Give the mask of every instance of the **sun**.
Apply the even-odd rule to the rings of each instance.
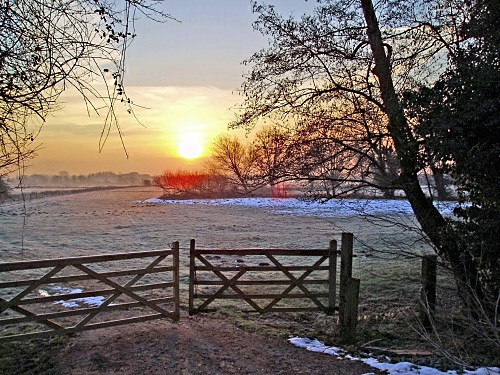
[[[186,137],[180,141],[178,148],[178,152],[180,156],[186,159],[193,159],[197,158],[201,156],[203,152],[203,146],[200,140],[194,137]]]

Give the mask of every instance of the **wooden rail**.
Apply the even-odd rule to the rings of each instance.
[[[0,263],[0,342],[68,333],[145,321],[162,318],[179,319],[179,243],[175,242],[171,249],[81,257],[7,263]],[[88,298],[98,298],[97,302],[89,303]]]
[[[0,263],[0,342],[78,332],[91,329],[108,327],[163,318],[169,318],[175,321],[180,318],[179,271],[179,242],[174,242],[171,249],[150,251],[7,263]],[[344,233],[342,239],[338,307],[337,300],[337,242],[332,240],[328,249],[196,249],[194,239],[190,242],[189,314],[204,313],[215,300],[242,300],[258,313],[277,312],[322,311],[330,315],[339,310],[339,323],[342,341],[352,341],[356,331],[359,287],[359,279],[352,279],[352,234]],[[96,303],[88,303],[88,298],[99,298]],[[196,307],[195,300],[201,301]]]
[[[335,312],[336,293],[337,243],[332,240],[328,249],[313,249],[301,250],[279,249],[201,249],[195,248],[195,240],[191,240],[190,251],[189,314],[207,311],[208,306],[216,300],[226,299],[243,300],[255,311],[260,313],[275,312],[323,311],[331,315]],[[307,300],[307,306],[290,305],[289,300]],[[195,307],[195,299],[202,302]],[[311,289],[320,286],[323,290]],[[205,291],[209,286],[213,290]],[[285,264],[287,260],[293,262]]]

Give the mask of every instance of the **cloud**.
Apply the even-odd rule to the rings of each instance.
[[[242,98],[228,90],[212,87],[154,87],[129,87],[127,92],[134,105],[135,117],[127,113],[125,106],[117,106],[117,112],[125,148],[136,171],[150,173],[159,173],[165,169],[160,160],[169,159],[169,164],[179,158],[177,154],[177,144],[190,133],[202,140],[206,155],[210,143],[217,135],[227,131],[227,124],[232,120],[234,115],[231,109]],[[88,112],[83,100],[77,93],[68,90],[62,97],[62,109],[52,114],[47,120],[37,141],[41,144],[42,148],[28,173],[46,173],[52,164],[55,171],[66,170],[72,173],[92,172],[96,169],[127,172],[123,166],[126,157],[117,129],[112,127],[102,153],[98,152],[100,139],[105,120],[105,112],[101,111],[100,115]],[[193,162],[187,166],[193,168]],[[179,160],[179,165],[186,162]]]

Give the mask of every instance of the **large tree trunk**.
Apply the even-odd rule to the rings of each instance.
[[[437,249],[439,255],[449,262],[460,290],[463,301],[470,308],[474,308],[476,298],[483,303],[485,297],[478,276],[478,271],[468,252],[460,249],[456,240],[448,234],[449,230],[447,222],[430,200],[426,197],[418,181],[418,144],[412,133],[393,84],[390,62],[390,56],[387,55],[372,1],[368,0],[360,0],[367,27],[367,33],[375,64],[373,71],[379,81],[381,95],[388,121],[388,130],[394,142],[395,148],[400,164],[400,183],[422,229]]]

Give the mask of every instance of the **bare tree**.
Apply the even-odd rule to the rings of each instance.
[[[126,50],[135,36],[134,22],[139,15],[162,20],[170,17],[157,9],[158,0],[125,0],[119,3],[102,0],[62,0],[58,1],[44,0],[2,0],[0,4],[0,173],[21,167],[25,160],[34,157],[36,150],[34,141],[49,113],[59,109],[58,100],[64,90],[71,88],[79,92],[89,112],[104,112],[104,122],[100,142],[101,150],[112,127],[116,127],[121,138],[121,132],[115,109],[118,104],[124,104],[128,112],[133,114],[134,104],[126,94],[124,84]]]
[[[255,138],[252,144],[257,161],[256,166],[256,171],[257,177],[262,183],[272,186],[284,180],[290,168],[291,155],[289,154],[290,134],[282,128],[271,126],[267,126],[262,128],[255,134]]]
[[[234,188],[234,190],[242,189],[244,194],[248,194],[253,191],[256,187],[254,182],[255,178],[255,170],[257,163],[257,156],[252,147],[243,143],[235,136],[221,135],[214,140],[211,147],[211,155],[207,163],[207,168],[210,174],[218,174],[225,177]]]
[[[456,55],[466,44],[462,30],[471,18],[471,6],[457,0],[407,2],[379,1],[376,11],[371,0],[349,0],[321,1],[314,14],[304,16],[299,20],[281,17],[272,6],[254,4],[254,11],[259,15],[254,27],[270,39],[270,46],[254,54],[248,62],[253,68],[243,84],[245,99],[241,113],[231,126],[251,129],[263,118],[296,128],[298,124],[316,134],[316,139],[335,145],[333,155],[341,161],[342,181],[354,189],[375,185],[385,189],[401,188],[408,200],[423,231],[441,257],[452,269],[466,306],[474,308],[478,299],[493,317],[498,289],[488,289],[486,281],[481,276],[481,264],[458,241],[451,226],[426,195],[418,175],[430,167],[423,155],[425,148],[412,123],[408,119],[401,98],[403,92],[432,82],[445,70],[448,56]]]
[[[300,178],[323,180],[326,185],[336,185],[335,193],[329,197],[342,196],[361,191],[366,192],[376,189],[381,190],[385,198],[392,198],[398,186],[398,164],[394,154],[393,144],[386,131],[386,122],[378,108],[374,108],[367,102],[352,97],[338,102],[342,104],[329,110],[309,107],[309,111],[314,117],[304,116],[299,125],[299,130],[296,137],[298,148],[293,154],[307,155],[296,163],[301,165],[301,172],[296,176]],[[299,149],[304,146],[308,150],[304,153]]]

